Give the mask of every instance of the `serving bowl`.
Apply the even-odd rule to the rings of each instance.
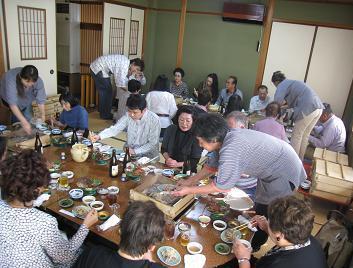
[[[97,200],[96,199],[94,196],[86,195],[88,196],[84,196],[82,199],[83,203],[88,206],[93,202]]]
[[[226,229],[227,227],[227,223],[225,221],[219,220],[215,220],[213,223],[214,230],[215,229],[219,231],[222,231]]]
[[[90,203],[90,206],[91,208],[97,210],[95,211],[99,211],[103,209],[104,205],[105,204],[101,201],[94,201]]]
[[[81,189],[71,189],[69,192],[70,197],[73,199],[79,199],[83,197],[83,190]]]

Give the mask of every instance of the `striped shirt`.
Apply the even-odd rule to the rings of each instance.
[[[255,202],[263,204],[268,204],[276,198],[286,196],[292,193],[293,189],[298,187],[302,181],[306,180],[306,174],[301,161],[291,146],[285,142],[269,135],[252,130],[244,129],[234,129],[227,134],[220,151],[218,174],[215,184],[220,189],[229,189],[238,185],[242,185],[241,174],[247,174],[252,177],[258,178]]]
[[[151,111],[146,110],[144,114],[140,120],[133,120],[127,113],[114,125],[106,129],[99,133],[100,138],[103,139],[118,135],[122,131],[127,128],[127,141],[125,146],[132,148],[138,156],[145,156],[151,158],[153,158],[159,155],[159,144],[160,126],[159,117]]]
[[[170,93],[174,94],[172,95],[180,96],[184,98],[187,98],[189,96],[189,92],[187,84],[183,81],[178,85],[176,85],[174,81],[170,83]]]

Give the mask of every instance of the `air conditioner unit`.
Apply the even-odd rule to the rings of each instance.
[[[223,8],[223,20],[226,21],[240,22],[247,23],[262,24],[264,19],[265,10],[265,6],[260,4],[248,4],[229,2],[225,2]]]

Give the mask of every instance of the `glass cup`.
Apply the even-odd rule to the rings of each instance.
[[[175,228],[175,222],[171,220],[166,220],[164,231],[165,238],[168,240],[172,240],[174,238]]]
[[[112,208],[113,205],[117,203],[117,194],[115,193],[111,193],[109,192],[107,196],[107,200],[110,207]]]
[[[68,177],[64,175],[61,175],[59,179],[59,187],[61,190],[65,190],[68,189],[69,185],[68,181]]]
[[[112,213],[113,214],[119,217],[120,219],[120,215],[119,211],[120,205],[116,203],[115,203],[111,205],[110,206]]]
[[[187,245],[190,241],[190,231],[186,231],[180,234],[180,243],[181,245],[186,247]]]

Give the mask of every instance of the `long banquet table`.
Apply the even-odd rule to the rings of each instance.
[[[99,187],[107,187],[112,185],[120,187],[120,191],[118,195],[118,203],[120,207],[119,211],[122,216],[127,207],[129,202],[129,190],[137,187],[138,183],[133,181],[121,182],[120,179],[111,179],[108,175],[108,165],[97,165],[90,157],[86,162],[81,163],[77,163],[72,160],[70,154],[69,149],[64,149],[51,146],[44,149],[44,155],[48,161],[55,161],[59,160],[60,154],[63,150],[66,154],[67,158],[62,164],[60,171],[64,171],[69,170],[74,172],[74,176],[73,180],[70,184],[71,188],[77,188],[75,183],[79,177],[99,178],[104,183]],[[214,267],[226,263],[234,257],[232,253],[226,256],[220,255],[214,251],[214,247],[216,243],[222,242],[220,238],[220,232],[214,229],[210,223],[205,229],[200,226],[197,220],[202,213],[206,214],[210,213],[206,210],[204,211],[205,205],[197,201],[180,217],[179,221],[187,222],[191,224],[191,240],[202,244],[204,248],[202,254],[206,255],[206,263],[205,267]],[[63,217],[71,223],[82,224],[82,219],[72,217],[59,212],[60,208],[57,202],[63,198],[68,198],[68,191],[52,190],[51,198],[42,205],[43,209],[49,212],[56,217]],[[118,245],[120,242],[119,227],[115,226],[103,232],[99,232],[96,225],[103,223],[100,221],[89,230],[99,237]],[[156,250],[161,246],[168,245],[173,247],[178,250],[181,255],[183,261],[176,267],[184,267],[184,260],[183,256],[187,253],[186,247],[181,246],[179,242],[178,231],[176,227],[174,239],[165,241],[156,246]],[[107,201],[102,199],[100,195],[96,194],[96,199],[105,202],[104,210],[110,211]],[[156,175],[146,175],[141,181],[142,181]],[[154,258],[156,262],[160,262],[155,251]],[[80,201],[74,201],[74,205],[84,204]]]

